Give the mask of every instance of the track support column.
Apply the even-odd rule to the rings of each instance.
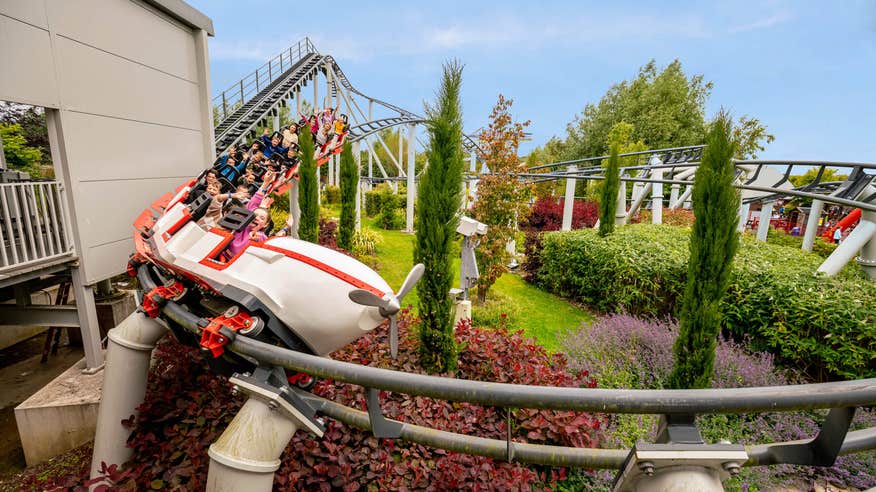
[[[566,186],[564,202],[563,216],[561,230],[568,231],[572,229],[572,223],[576,181],[574,177],[566,177]],[[577,166],[571,164],[567,169],[567,174],[573,176],[577,171]]]
[[[750,204],[746,203],[741,203],[738,213],[739,217],[737,228],[738,232],[743,232],[747,221],[749,216]]]
[[[355,230],[361,230],[362,193],[363,183],[361,179],[361,160],[360,145],[358,141],[352,143],[352,151],[356,167],[356,184],[355,207]]]
[[[757,241],[766,242],[770,225],[770,221],[775,202],[772,200],[761,205],[761,210],[756,237]]]
[[[272,491],[274,473],[280,466],[280,456],[297,430],[302,429],[321,437],[325,431],[313,417],[313,409],[283,382],[281,387],[274,386],[281,378],[271,376],[268,370],[256,368],[256,376],[235,374],[229,381],[234,384],[235,391],[243,391],[249,398],[217,441],[210,446],[208,453],[210,460],[206,488],[207,492],[232,491]],[[284,376],[281,370],[278,375]]]
[[[812,251],[818,228],[824,205],[823,200],[813,200],[811,208],[803,238],[802,249],[806,251]]]
[[[626,181],[620,181],[619,185],[616,210],[615,215],[615,225],[625,225],[627,216],[626,207]]]
[[[415,149],[414,145],[415,139],[415,124],[408,124],[408,154],[407,177],[407,197],[406,220],[406,232],[414,232],[414,206],[416,199],[415,166]],[[400,161],[402,157],[401,152],[401,128],[399,132],[400,148]]]
[[[652,224],[662,224],[663,194],[663,183],[658,182],[654,182],[652,186],[652,203],[651,207],[652,213]],[[653,169],[651,175],[655,180],[663,180],[663,169]]]
[[[166,333],[166,328],[156,320],[148,317],[137,310],[108,333],[108,347],[101,400],[98,413],[96,433],[91,470],[91,477],[98,476],[101,463],[122,465],[130,458],[132,450],[125,445],[131,431],[122,425],[122,420],[137,414],[136,407],[142,403],[145,396],[148,371],[152,352],[157,342]]]

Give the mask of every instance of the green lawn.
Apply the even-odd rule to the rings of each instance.
[[[535,338],[540,344],[552,351],[560,350],[556,335],[567,329],[575,328],[585,321],[589,322],[594,318],[585,310],[529,284],[516,274],[508,273],[501,277],[488,294],[488,300],[492,297],[502,298],[504,302],[512,302],[518,314],[518,324],[527,336]],[[363,217],[363,227],[367,227],[379,233],[382,241],[378,246],[379,273],[394,289],[398,289],[413,265],[413,247],[414,235],[398,231],[385,231],[375,226],[373,220]],[[404,305],[412,304],[416,309],[418,303],[416,289],[403,300]],[[459,256],[454,260],[455,286],[459,281]],[[479,309],[476,304],[472,310]]]

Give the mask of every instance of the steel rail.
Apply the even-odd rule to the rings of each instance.
[[[687,150],[705,149],[705,145],[694,145],[692,146],[688,146],[640,151],[619,154],[618,157],[640,156],[643,155],[662,154],[676,152]],[[611,155],[604,155],[602,156],[590,157],[535,166],[527,168],[529,170],[535,170],[553,167],[558,167],[585,162],[595,161],[609,158]]]
[[[639,409],[634,413],[670,413],[674,411],[704,413],[775,411],[854,406],[872,404],[876,395],[876,379],[780,387],[745,388],[716,390],[612,390],[540,387],[471,381],[409,374],[341,362],[292,351],[244,338],[239,336],[229,347],[239,353],[256,357],[257,362],[279,365],[298,370],[312,369],[311,374],[325,377],[338,376],[333,379],[372,388],[392,389],[395,385],[369,384],[375,379],[410,377],[415,383],[411,390],[399,389],[404,393],[458,401],[433,392],[432,382],[447,385],[478,386],[478,391],[495,392],[496,387],[531,390],[549,393],[602,394],[599,398],[580,398],[578,402],[566,400],[558,407],[536,402],[532,405],[509,405],[513,407],[565,409],[606,413],[628,413],[623,410]],[[630,451],[622,449],[597,449],[533,444],[471,436],[391,420],[399,426],[399,438],[419,444],[451,451],[523,463],[553,466],[620,469]],[[366,413],[309,393],[305,398],[321,413],[356,428],[373,431],[371,419]],[[745,446],[750,458],[743,466],[759,466],[781,463],[782,446],[808,443],[812,440],[795,441]],[[876,427],[847,433],[839,453],[843,455],[876,448]],[[169,301],[161,308],[165,316],[193,333],[199,333],[198,317],[177,303]],[[146,265],[141,265],[138,276],[144,288],[151,289],[156,285]],[[524,395],[522,401],[505,392],[503,399],[524,402],[533,395]],[[467,398],[472,403],[494,406],[483,398]],[[687,405],[678,398],[688,396],[699,404]],[[603,396],[616,395],[617,405],[609,404]],[[415,385],[420,381],[430,383],[425,390]],[[286,364],[280,363],[274,356],[286,355]],[[353,376],[360,371],[367,385]],[[271,356],[264,357],[260,349],[266,349]],[[471,388],[463,388],[461,393],[466,394]]]

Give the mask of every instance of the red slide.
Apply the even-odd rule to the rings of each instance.
[[[861,208],[856,208],[845,217],[832,227],[829,228],[824,232],[823,237],[828,239],[831,242],[833,242],[833,236],[834,232],[837,228],[841,228],[844,230],[855,223],[860,219],[862,212]]]

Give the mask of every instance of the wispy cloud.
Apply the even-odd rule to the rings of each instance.
[[[746,23],[730,27],[727,32],[732,34],[768,28],[781,24],[791,19],[790,13],[786,11],[783,11]]]

